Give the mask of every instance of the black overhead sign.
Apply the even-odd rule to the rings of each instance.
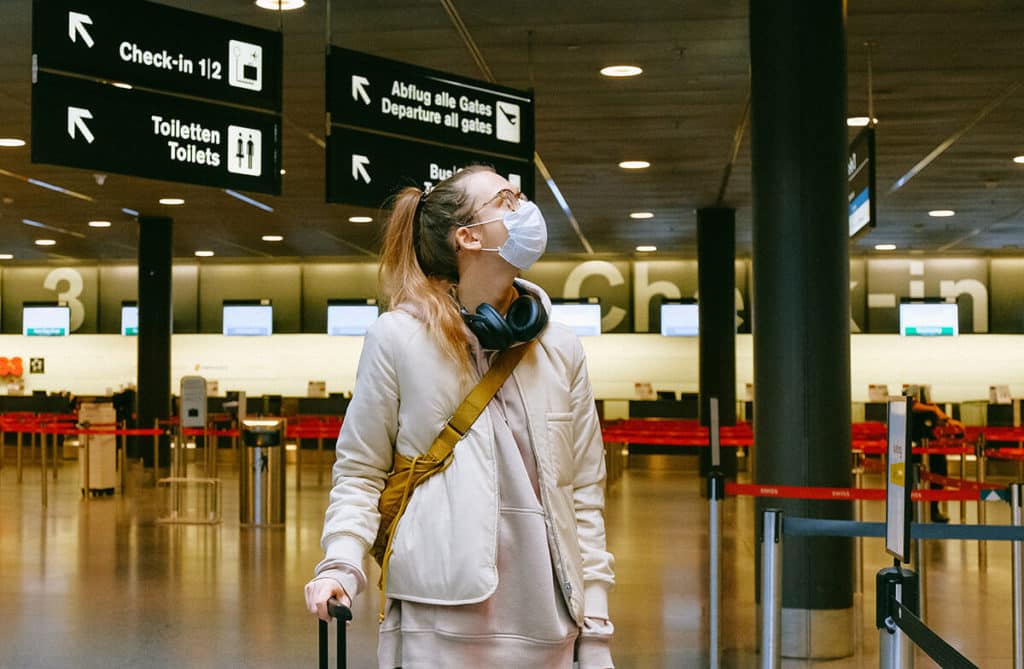
[[[399,189],[405,186],[416,186],[421,188],[426,184],[434,184],[452,175],[461,168],[474,164],[486,163],[532,198],[533,194],[533,163],[493,156],[373,133],[347,128],[335,127],[328,141],[327,169],[328,201],[377,208]]]
[[[33,54],[32,161],[203,185],[276,194],[280,194],[280,170],[282,38],[279,33],[140,0],[113,2],[105,0],[34,0],[33,5]]]
[[[37,68],[81,75],[169,92],[277,111],[281,111],[282,37],[280,33],[140,0],[113,2],[109,0],[33,0],[33,51]]]
[[[96,82],[39,72],[33,88],[32,113],[32,162],[50,163],[202,185],[275,194],[280,193],[280,122],[277,115],[135,90],[124,90]]]
[[[529,196],[533,195],[534,116],[532,94],[525,92],[332,46],[327,61],[327,109],[330,121],[328,144],[327,201],[377,207],[400,186],[413,184],[421,187],[438,182],[454,170],[475,163],[489,164],[523,189]]]
[[[849,236],[853,238],[863,231],[877,226],[877,194],[875,180],[875,143],[874,128],[868,127],[859,133],[850,145],[848,157],[848,208]]]

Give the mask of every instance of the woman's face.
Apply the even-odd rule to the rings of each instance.
[[[502,191],[520,192],[518,188],[514,186],[507,180],[494,172],[483,171],[472,174],[465,179],[465,188],[471,204],[469,211],[474,213],[467,224],[489,222],[470,228],[480,234],[481,248],[498,248],[508,239],[508,231],[502,221],[503,216],[513,210],[502,195]]]

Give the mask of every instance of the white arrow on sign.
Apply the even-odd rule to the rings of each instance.
[[[362,155],[352,154],[352,178],[357,181],[361,177],[367,184],[371,183],[371,179],[365,167],[370,164],[368,157]]]
[[[81,36],[83,40],[89,48],[93,48],[94,42],[85,26],[93,23],[91,17],[82,13],[68,11],[68,27],[69,37],[72,42],[76,42],[76,33]]]
[[[76,138],[76,128],[91,145],[95,138],[85,123],[85,119],[93,119],[92,113],[87,109],[69,106],[68,110],[67,131],[71,138]]]
[[[356,100],[361,98],[366,105],[370,105],[371,101],[364,87],[370,84],[368,79],[364,77],[356,75],[353,75],[351,79],[351,90],[352,98]]]

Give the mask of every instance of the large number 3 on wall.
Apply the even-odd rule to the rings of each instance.
[[[58,268],[50,272],[44,279],[43,286],[48,290],[57,290],[62,281],[66,286],[65,290],[57,292],[57,301],[68,305],[70,309],[70,331],[74,332],[82,326],[85,316],[85,306],[79,299],[85,284],[80,273],[72,268]]]

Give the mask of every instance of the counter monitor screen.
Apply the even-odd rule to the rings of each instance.
[[[699,333],[699,309],[697,303],[666,302],[662,302],[660,312],[661,336],[697,337]]]
[[[340,300],[336,301],[330,300],[327,306],[327,334],[331,336],[364,336],[371,325],[375,322],[379,315],[379,307],[375,304],[369,304],[364,301],[346,301]]]
[[[594,297],[592,301],[580,301],[576,302],[566,301],[553,302],[550,321],[561,323],[573,329],[578,336],[597,336],[601,334],[601,305]]]
[[[70,334],[70,308],[66,306],[59,306],[55,304],[45,305],[24,305],[23,310],[23,323],[22,334],[26,336],[66,336]]]
[[[900,336],[958,336],[958,308],[956,303],[938,302],[904,302],[899,305],[899,318]]]
[[[225,302],[223,309],[223,336],[271,336],[273,328],[273,321],[272,306],[268,304],[250,303],[251,304],[229,303]]]
[[[139,332],[138,327],[139,320],[138,307],[135,303],[123,303],[121,309],[121,335],[126,336],[137,336]]]

